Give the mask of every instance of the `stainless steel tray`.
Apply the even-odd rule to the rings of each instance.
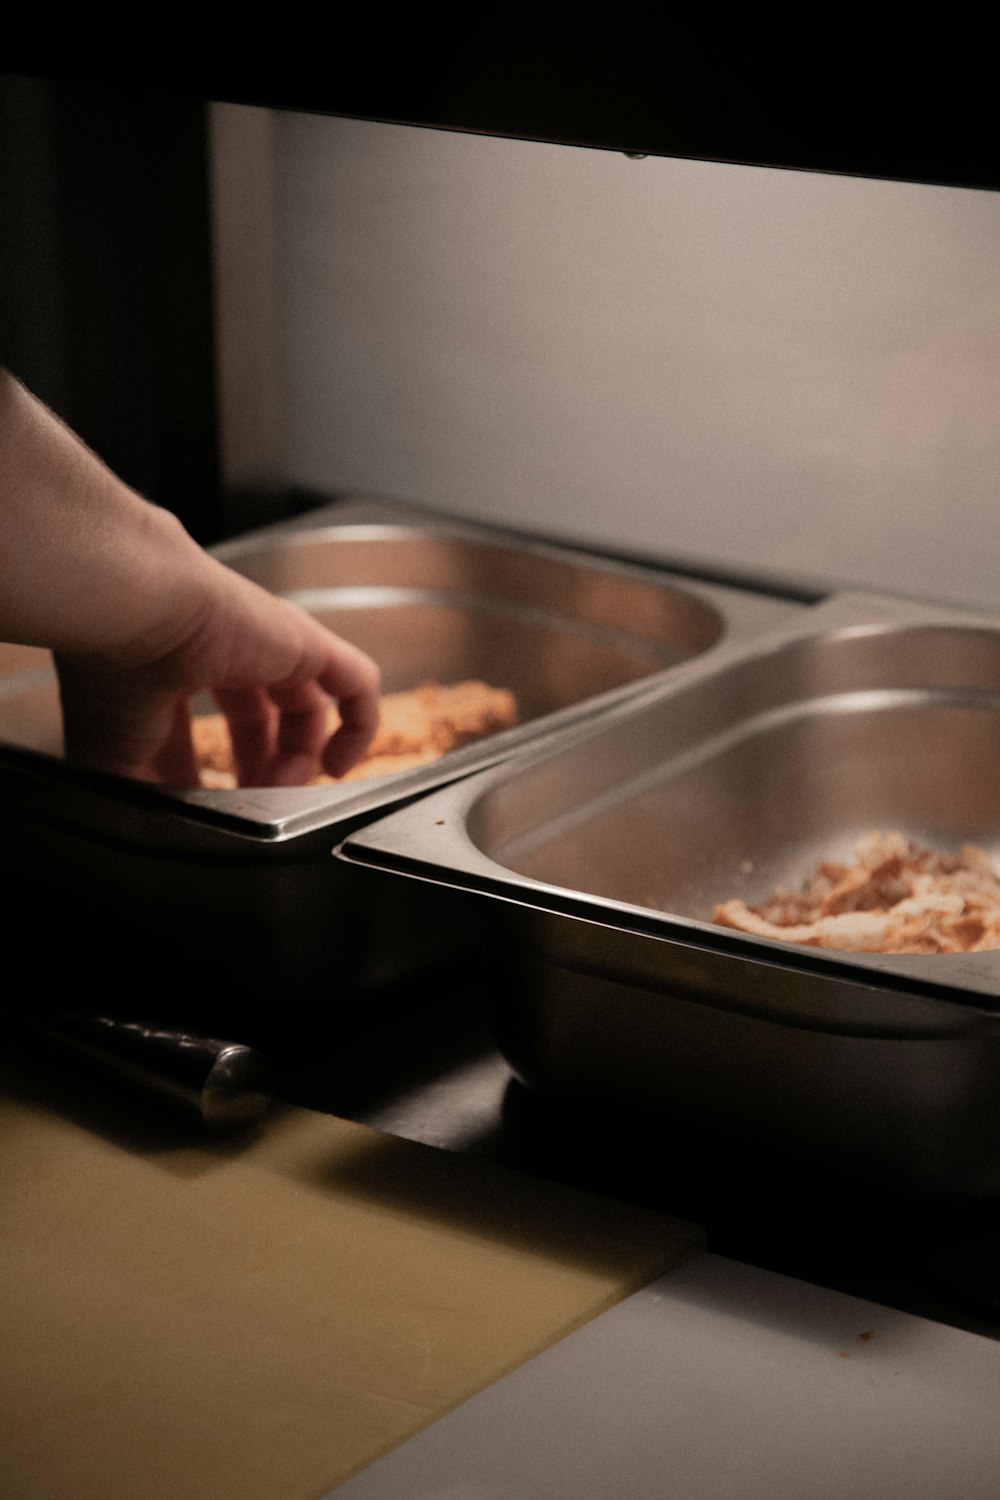
[[[475,776],[349,836],[340,857],[476,892],[494,938],[493,959],[505,972],[497,1009],[502,1045],[522,1078],[570,1105],[650,1124],[684,1121],[736,1142],[901,1189],[979,1195],[1000,1192],[1000,953],[922,957],[835,952],[752,938],[714,925],[713,906],[731,895],[759,900],[778,882],[795,883],[822,857],[838,857],[868,829],[893,827],[945,848],[969,839],[1000,855],[1000,620],[898,600],[848,594],[816,606],[770,637],[694,662],[537,754]]]
[[[391,972],[393,949],[409,961],[450,940],[440,899],[409,923],[399,911],[381,912],[380,882],[345,870],[328,857],[333,844],[358,823],[459,776],[511,756],[593,715],[728,639],[747,639],[802,607],[750,591],[699,583],[373,500],[358,499],[228,543],[216,551],[233,568],[302,605],[378,658],[388,690],[435,678],[481,677],[517,692],[523,722],[513,729],[459,750],[420,770],[371,781],[309,788],[170,791],[76,770],[61,760],[58,697],[47,656],[10,647],[0,664],[0,766],[6,846],[23,873],[30,864],[61,910],[80,910],[85,931],[113,931],[115,946],[136,922],[159,949],[166,930],[172,950],[189,958],[197,943],[253,957],[259,983],[287,988],[298,974],[302,988],[329,994],[330,948],[337,948],[338,989]]]
[[[428,678],[449,681],[475,676],[515,691],[522,720],[516,728],[454,751],[437,762],[402,775],[314,788],[158,791],[150,795],[112,778],[66,777],[56,685],[47,654],[26,648],[0,647],[0,740],[6,777],[20,769],[68,788],[49,799],[79,825],[173,850],[183,841],[218,851],[220,834],[231,853],[235,836],[264,845],[319,834],[316,846],[330,847],[327,831],[502,758],[627,696],[641,683],[732,638],[745,639],[790,616],[799,606],[763,593],[698,582],[648,568],[622,565],[572,549],[540,543],[379,501],[356,500],[223,544],[214,553],[237,571],[305,608],[378,659],[386,690],[411,687]]]

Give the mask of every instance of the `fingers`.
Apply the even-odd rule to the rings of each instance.
[[[79,763],[125,776],[177,786],[198,786],[200,778],[192,742],[189,702],[195,691],[210,689],[228,723],[240,786],[283,786],[309,782],[324,767],[330,775],[341,776],[361,757],[378,725],[380,673],[368,655],[334,635],[302,611],[215,565],[205,570],[217,608],[200,611],[196,628],[188,629],[170,651],[144,663],[131,653],[60,657],[59,666],[68,757]],[[339,728],[333,711],[331,697],[340,710]]]
[[[273,689],[272,694],[280,710],[276,750],[268,770],[268,784],[276,786],[301,784],[314,779],[321,767],[321,755],[330,736],[332,714],[329,698],[316,683],[309,683],[298,687]]]
[[[312,780],[320,769],[321,755],[330,733],[331,706],[329,698],[314,681],[304,683],[280,684],[267,689],[256,689],[245,693],[217,692],[215,696],[228,720],[240,785],[285,786],[302,784]]]
[[[267,688],[215,690],[214,697],[228,722],[239,783],[243,786],[289,786],[310,782],[322,768],[332,776],[343,775],[362,755],[378,725],[378,672],[367,658],[351,649],[338,664],[333,674],[324,673],[323,682],[342,688],[338,703],[340,724],[331,738],[331,725],[336,722],[329,695],[315,680],[284,682]]]
[[[380,678],[378,666],[363,652],[296,607],[229,573],[227,581],[228,596],[244,613],[237,632],[231,632],[225,677],[213,685],[214,696],[229,722],[240,785],[291,785],[311,781],[322,768],[335,777],[343,774],[361,758],[378,725]],[[331,739],[331,724],[337,722],[329,700],[336,701],[341,721]],[[263,675],[264,657],[284,673]],[[260,673],[253,687],[253,669]]]
[[[136,684],[130,676],[95,668],[88,660],[56,656],[64,725],[64,748],[67,759],[81,766],[139,780],[183,786],[198,785],[198,769],[192,746],[188,705],[185,696]]]
[[[175,701],[172,720],[167,738],[153,760],[154,779],[164,784],[176,787],[195,787],[199,785],[200,776],[192,740],[190,706],[186,697],[180,697]]]
[[[260,786],[268,784],[267,777],[277,742],[279,710],[263,687],[233,689],[215,688],[213,695],[228,724],[238,782],[242,786]]]
[[[322,683],[337,698],[341,724],[323,752],[323,767],[330,776],[341,776],[359,761],[375,733],[379,720],[380,672],[373,661],[351,646],[339,664],[336,686],[332,676],[325,676]]]

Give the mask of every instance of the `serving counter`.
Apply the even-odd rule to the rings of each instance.
[[[928,1222],[780,1190],[763,1170],[740,1188],[690,1140],[668,1156],[551,1118],[511,1078],[487,1039],[479,1007],[409,991],[409,1007],[425,1003],[419,1034],[402,997],[352,1034],[302,1022],[271,1042],[279,1100],[259,1130],[215,1140],[153,1111],[140,1097],[99,1090],[85,1068],[28,1037],[13,1038],[0,1072],[0,1254],[4,1339],[0,1488],[7,1500],[230,1500],[414,1500],[551,1496],[603,1500],[612,1481],[633,1500],[670,1496],[830,1500],[990,1499],[1000,1458],[1000,1331],[985,1306],[934,1287]],[[651,1205],[704,1209],[710,1230]],[[867,1282],[870,1298],[830,1288]]]
[[[0,1491],[8,1500],[309,1500],[697,1249],[703,1237],[685,1222],[395,1139],[369,1128],[291,1106],[276,1112],[258,1137],[210,1146],[103,1099],[15,1047],[3,1063],[0,1113],[2,1360]]]

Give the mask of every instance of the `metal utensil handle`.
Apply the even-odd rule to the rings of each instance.
[[[16,1020],[40,1034],[67,1045],[112,1074],[156,1095],[162,1102],[215,1133],[253,1126],[264,1116],[272,1100],[269,1070],[259,1051],[245,1044],[133,1019],[61,1012],[17,1013]]]

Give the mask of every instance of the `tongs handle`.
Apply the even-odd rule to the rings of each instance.
[[[160,1101],[216,1134],[250,1127],[262,1119],[272,1100],[269,1070],[262,1054],[248,1045],[183,1029],[115,1016],[59,1011],[18,1012],[15,1019],[35,1032],[69,1046],[106,1071],[155,1095]]]

